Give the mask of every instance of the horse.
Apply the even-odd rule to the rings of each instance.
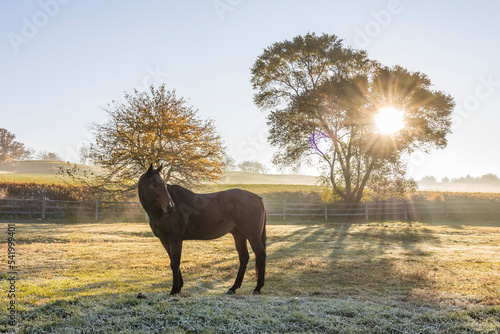
[[[257,295],[261,293],[261,289],[264,285],[266,258],[266,211],[261,197],[251,192],[239,189],[234,189],[206,194],[198,194],[178,185],[167,185],[160,173],[163,166],[161,165],[155,170],[152,163],[146,172],[138,180],[138,193],[141,204],[149,218],[149,223],[153,233],[157,237],[169,255],[170,265],[173,275],[173,283],[170,295],[179,294],[183,286],[183,280],[180,267],[183,240],[210,240],[220,238],[228,233],[232,233],[239,258],[239,269],[233,286],[227,290],[226,294],[234,294],[241,286],[249,258],[247,239],[256,257],[257,285],[252,293]]]

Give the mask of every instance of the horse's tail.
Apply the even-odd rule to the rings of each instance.
[[[261,241],[264,248],[265,251],[266,249],[266,243],[267,239],[266,230],[266,222],[267,218],[265,210],[264,212],[264,223],[263,230],[261,236]]]
[[[264,208],[263,215],[264,215],[263,220],[263,226],[261,236],[261,243],[263,247],[264,251],[264,260],[266,256],[266,243],[267,239],[266,230],[266,222],[267,218],[266,213]],[[255,270],[257,278],[258,278],[258,274],[259,272],[257,262],[256,260],[255,265]]]

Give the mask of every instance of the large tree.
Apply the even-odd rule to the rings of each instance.
[[[3,128],[0,128],[0,163],[6,162],[10,161],[14,159],[26,159],[30,156],[30,152],[25,148],[24,144],[21,143],[15,140],[16,136],[14,134]]]
[[[453,98],[443,92],[432,90],[429,78],[422,73],[411,72],[399,66],[387,68],[369,59],[366,52],[343,46],[342,41],[333,35],[317,35],[313,33],[296,37],[292,40],[275,43],[266,49],[257,59],[252,69],[251,81],[255,90],[254,102],[262,109],[269,112],[268,123],[271,127],[269,138],[271,144],[279,148],[273,162],[284,167],[299,164],[305,159],[316,157],[320,158],[324,179],[331,187],[335,196],[347,202],[360,202],[367,188],[384,195],[389,191],[397,195],[414,186],[414,182],[408,179],[403,158],[417,149],[427,151],[433,148],[443,148],[447,145],[446,136],[450,131],[450,115],[454,106]],[[380,122],[394,122],[399,114],[404,126],[393,133],[384,133]],[[385,113],[387,119],[377,120],[383,109],[394,112]]]
[[[136,90],[131,94],[125,94],[123,102],[114,102],[105,108],[108,114],[107,120],[99,124],[93,124],[92,129],[95,139],[88,149],[88,158],[103,169],[105,173],[93,175],[94,185],[103,185],[106,189],[133,190],[137,179],[151,163],[163,164],[163,175],[166,182],[175,183],[190,186],[196,185],[203,181],[211,181],[217,179],[222,172],[224,152],[224,148],[221,138],[217,133],[212,120],[205,120],[198,117],[197,111],[182,98],[177,98],[174,91],[167,91],[164,85],[157,88],[151,86],[149,92],[140,92]]]

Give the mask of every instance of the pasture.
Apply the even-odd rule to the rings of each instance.
[[[2,295],[0,332],[15,331],[19,333],[199,333],[306,333],[500,333],[500,262],[500,227],[498,222],[441,222],[429,223],[375,222],[369,223],[298,220],[286,221],[268,219],[268,255],[266,281],[261,296],[250,296],[255,284],[255,273],[253,252],[242,288],[233,296],[223,295],[233,282],[238,268],[237,254],[230,235],[214,241],[188,241],[184,243],[181,267],[185,282],[181,295],[173,297],[168,296],[172,282],[167,254],[146,223],[109,223],[67,224],[35,221],[29,222],[14,221],[17,241],[16,248],[19,269],[16,289],[17,325],[9,326],[7,314],[7,299]],[[1,266],[2,294],[7,290],[7,269]],[[6,238],[1,238],[2,262],[7,261]],[[6,236],[7,224],[4,220],[1,233]],[[148,299],[136,299],[138,293],[144,294]]]
[[[47,174],[43,174],[15,173],[0,173],[0,182],[8,182],[25,183],[48,184],[63,184],[65,179],[69,182],[72,181],[68,178],[63,178],[62,176]]]

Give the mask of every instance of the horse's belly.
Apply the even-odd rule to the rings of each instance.
[[[187,240],[208,240],[220,238],[228,233],[233,229],[235,225],[229,222],[222,222],[218,224],[212,224],[200,226],[188,226],[184,239]]]

